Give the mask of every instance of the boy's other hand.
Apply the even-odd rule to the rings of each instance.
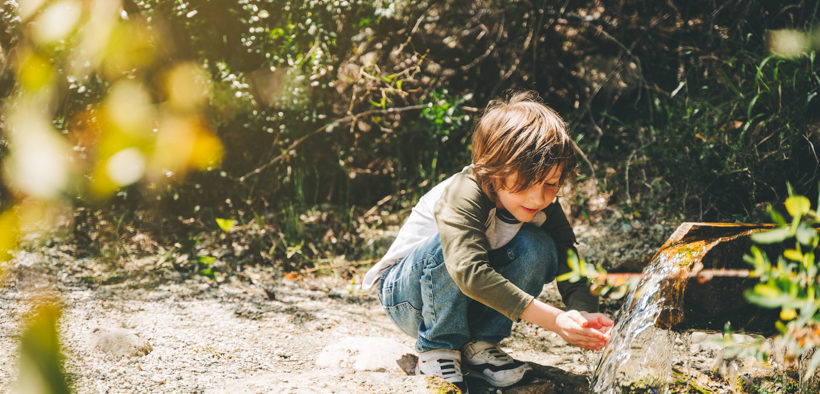
[[[614,322],[603,314],[597,313],[591,313],[575,310],[571,310],[560,313],[556,318],[555,324],[556,328],[555,332],[559,334],[564,340],[571,344],[585,349],[598,350],[602,349],[606,344],[610,338],[610,332],[613,326]]]

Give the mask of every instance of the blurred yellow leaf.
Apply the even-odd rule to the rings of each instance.
[[[64,374],[64,356],[61,352],[57,329],[57,322],[61,316],[61,311],[54,301],[42,301],[34,309],[21,335],[19,377],[13,392],[39,394],[65,394],[71,393]]]
[[[18,67],[18,80],[22,88],[27,91],[33,92],[37,91],[46,86],[51,84],[54,78],[54,69],[48,59],[31,52],[21,54],[19,66]]]
[[[89,186],[94,195],[99,198],[104,198],[115,192],[119,186],[108,176],[107,161],[103,160],[99,160],[95,165],[94,169],[92,170],[90,182]]]
[[[198,65],[192,62],[188,62],[176,66],[166,75],[165,82],[165,88],[168,99],[168,103],[171,107],[181,111],[188,111],[196,109],[199,106],[207,99],[210,82],[208,74]]]
[[[155,108],[151,101],[151,97],[145,88],[139,83],[128,80],[122,80],[115,83],[110,89],[104,105],[106,128],[111,128],[122,131],[127,134],[137,136],[150,134],[152,120],[156,117]]]
[[[109,178],[119,186],[125,186],[136,182],[142,178],[146,166],[144,157],[140,150],[131,146],[116,153],[109,158],[106,163],[106,173]]]
[[[221,159],[223,150],[221,142],[209,131],[201,126],[199,119],[192,117],[185,117],[167,116],[161,123],[157,138],[156,148],[152,160],[154,171],[164,171],[183,172],[189,168],[202,169],[217,165]]]
[[[3,162],[3,174],[9,185],[26,194],[40,198],[49,199],[57,197],[67,184],[70,171],[70,163],[68,159],[70,148],[67,142],[51,124],[43,112],[34,109],[35,103],[25,102],[16,102],[16,107],[9,113],[7,122],[10,153]]]
[[[797,315],[796,310],[791,308],[785,308],[781,310],[780,315],[780,319],[784,321],[786,321],[794,319]]]
[[[800,217],[807,213],[810,209],[811,205],[809,199],[803,196],[791,196],[786,200],[785,205],[787,210],[792,217]]]
[[[0,214],[0,261],[5,261],[11,258],[11,254],[17,247],[20,236],[20,225],[19,218],[13,208]]]
[[[53,3],[40,13],[33,25],[32,35],[33,39],[41,45],[55,43],[65,39],[74,29],[81,16],[82,12],[81,6],[77,1],[68,0],[64,0]]]
[[[101,53],[103,71],[108,78],[115,79],[132,70],[142,68],[152,62],[156,54],[156,47],[157,43],[151,32],[144,24],[134,21],[122,21],[114,26],[108,36],[108,41],[102,54]]]
[[[215,220],[218,225],[222,230],[226,232],[230,232],[236,223],[233,220],[229,219],[220,218],[216,218]]]
[[[205,129],[198,129],[198,133],[196,134],[193,147],[189,161],[190,166],[197,169],[203,170],[213,166],[217,166],[221,161],[223,153],[223,147],[219,139]]]
[[[798,251],[794,249],[788,249],[784,251],[783,256],[791,260],[798,262],[802,262],[803,260],[803,254]]]

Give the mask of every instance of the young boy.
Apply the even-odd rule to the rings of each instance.
[[[379,298],[389,316],[403,331],[417,339],[416,348],[419,353],[417,373],[441,376],[466,392],[461,363],[497,388],[518,383],[530,369],[529,365],[513,359],[497,345],[510,334],[513,320],[523,319],[558,334],[569,343],[587,349],[601,349],[608,340],[613,321],[598,312],[598,300],[584,283],[559,282],[557,287],[568,310],[564,311],[534,298],[560,273],[568,272],[567,251],[574,248],[575,236],[556,198],[557,189],[574,169],[575,163],[573,147],[564,122],[555,112],[540,102],[534,93],[517,93],[507,101],[491,101],[476,127],[472,141],[472,164],[433,188],[420,199],[384,257],[365,276],[362,287],[369,288],[379,281]]]

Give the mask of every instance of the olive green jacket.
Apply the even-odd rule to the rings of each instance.
[[[498,311],[514,321],[518,320],[521,313],[531,302],[533,297],[514,285],[491,267],[488,258],[489,245],[486,233],[491,214],[495,213],[496,206],[481,188],[471,171],[465,171],[455,175],[440,199],[436,202],[434,211],[446,267],[452,278],[464,294]],[[574,248],[576,241],[575,235],[559,203],[555,201],[542,211],[547,217],[540,225],[553,239],[557,248],[559,262],[558,275],[568,272],[567,251]],[[558,283],[558,289],[567,308],[592,312],[598,311],[598,298],[590,293],[588,285],[581,281],[574,283],[563,281]]]

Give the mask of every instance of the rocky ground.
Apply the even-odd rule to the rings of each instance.
[[[276,281],[270,267],[248,267],[220,282],[201,275],[185,275],[161,265],[160,258],[150,257],[102,266],[89,259],[75,259],[69,249],[52,248],[46,251],[23,252],[7,266],[0,298],[0,391],[19,392],[17,353],[21,323],[33,304],[50,295],[60,299],[63,313],[59,327],[69,381],[75,392],[276,392],[295,393],[430,392],[445,387],[438,381],[408,374],[414,362],[413,339],[398,331],[382,311],[375,294],[359,292],[357,282],[332,276],[312,277],[295,274]],[[471,392],[539,393],[588,391],[588,381],[599,354],[570,347],[556,335],[526,323],[515,324],[513,335],[501,344],[509,353],[534,365],[534,374],[520,385],[502,390],[490,387],[479,380],[470,378]],[[675,375],[680,391],[733,392],[744,373],[751,377],[749,386],[777,377],[773,369],[735,359],[719,362],[720,347],[711,340],[721,334],[699,333],[682,334]],[[579,229],[582,253],[591,261],[646,259],[673,229],[661,224],[652,226],[620,221]],[[561,304],[554,284],[547,285],[541,296],[545,301]],[[607,300],[603,310],[614,316],[619,303]]]

